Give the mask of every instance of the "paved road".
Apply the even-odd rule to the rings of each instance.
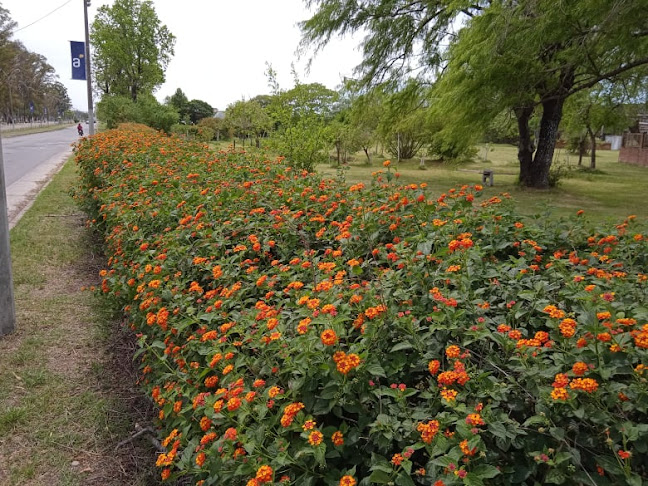
[[[52,158],[70,150],[70,145],[79,139],[76,128],[70,127],[59,130],[19,136],[8,138],[3,138],[2,143],[4,157],[5,177],[7,187],[35,169],[40,165]]]
[[[10,229],[16,224],[24,212],[28,209],[38,193],[49,181],[52,176],[63,164],[72,151],[71,144],[79,139],[75,126],[59,130],[12,137],[2,139],[7,205]]]

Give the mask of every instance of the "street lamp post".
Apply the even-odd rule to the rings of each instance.
[[[89,134],[94,136],[94,122],[93,103],[92,92],[91,71],[90,48],[89,30],[88,21],[88,8],[91,2],[90,0],[83,0],[84,6],[85,34],[85,63],[86,69],[87,91],[88,102]]]

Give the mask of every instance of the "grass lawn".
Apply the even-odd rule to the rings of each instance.
[[[121,328],[102,308],[101,301],[92,293],[81,288],[96,284],[103,257],[92,250],[96,247],[84,225],[85,216],[80,213],[68,192],[77,177],[73,162],[69,161],[10,233],[17,317],[16,332],[0,339],[0,483],[4,486],[21,485],[141,485],[154,483],[156,476],[154,451],[144,437],[115,451],[116,444],[131,435],[136,420],[145,426],[150,420],[151,409],[145,403],[135,384],[131,359],[133,345]]]
[[[8,138],[16,136],[31,134],[45,132],[58,130],[75,126],[75,124],[65,123],[67,124],[59,124],[41,125],[36,123],[29,127],[24,127],[12,129],[7,129],[5,126],[2,130],[2,138]]]
[[[526,216],[545,215],[549,217],[567,216],[582,208],[593,220],[619,222],[628,215],[635,214],[638,220],[648,223],[648,168],[618,163],[618,151],[597,151],[597,171],[577,171],[577,157],[569,154],[563,149],[556,150],[554,166],[559,164],[572,169],[570,176],[562,178],[557,187],[547,190],[540,190],[521,188],[516,183],[519,167],[517,159],[517,148],[511,145],[492,145],[487,148],[482,145],[473,161],[459,164],[444,164],[429,160],[425,160],[425,171],[419,168],[420,158],[391,165],[400,175],[401,183],[427,183],[431,194],[440,194],[457,185],[481,183],[481,174],[476,172],[485,168],[495,170],[494,187],[485,187],[485,196],[508,193],[512,195],[519,211]],[[363,155],[357,154],[344,173],[348,183],[369,182],[373,171],[384,170],[381,163],[389,157],[372,156],[373,166],[367,166]],[[338,168],[320,165],[319,172],[335,177]],[[589,159],[584,159],[584,165],[589,166]]]

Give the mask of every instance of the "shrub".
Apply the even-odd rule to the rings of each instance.
[[[175,124],[171,128],[171,133],[175,134],[188,140],[196,140],[202,142],[208,142],[214,139],[214,131],[206,126],[197,125]]]
[[[118,95],[105,95],[97,105],[98,117],[106,122],[108,129],[116,128],[120,123],[135,123],[144,124],[151,127],[165,132],[170,133],[172,125],[178,121],[178,113],[172,108],[161,104],[151,95],[142,95],[138,98],[137,102],[133,102],[130,97]]]
[[[198,126],[208,128],[213,131],[213,140],[219,140],[226,135],[226,130],[224,126],[224,120],[219,118],[210,117],[199,120]]]
[[[561,223],[521,222],[504,196],[483,198],[480,186],[464,186],[432,198],[424,184],[394,185],[391,170],[378,171],[372,184],[345,186],[275,161],[239,153],[213,155],[195,144],[143,130],[105,132],[79,142],[76,159],[82,175],[77,197],[105,238],[108,261],[100,291],[127,315],[129,325],[139,336],[142,384],[158,406],[161,441],[167,451],[156,460],[164,479],[190,475],[201,484],[395,485],[638,484],[648,479],[648,308],[648,238],[630,217],[614,228],[592,229],[581,214]]]

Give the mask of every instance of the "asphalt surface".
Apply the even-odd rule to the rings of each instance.
[[[2,139],[2,143],[9,224],[10,228],[14,226],[42,189],[62,166],[72,152],[71,144],[80,139],[75,127],[68,127],[60,130],[12,137]]]

